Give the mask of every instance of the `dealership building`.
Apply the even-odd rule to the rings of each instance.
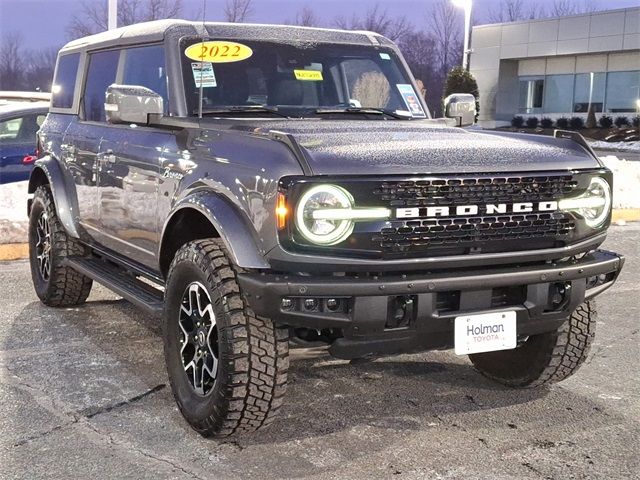
[[[477,80],[480,96],[480,125],[487,127],[505,125],[515,115],[557,118],[587,114],[589,103],[598,114],[605,113],[613,117],[624,115],[630,118],[640,113],[640,8],[628,8],[564,17],[477,26],[472,29],[470,70]]]

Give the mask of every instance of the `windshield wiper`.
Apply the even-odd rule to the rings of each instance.
[[[276,108],[259,105],[241,105],[237,106],[228,106],[203,109],[202,114],[205,115],[210,115],[230,113],[268,113],[285,118],[292,118],[288,115],[281,112]],[[199,112],[193,112],[196,114]]]
[[[314,110],[316,114],[339,114],[343,113],[354,114],[374,114],[383,115],[398,119],[411,119],[412,117],[410,114],[404,115],[388,109],[372,107],[348,107],[344,108],[322,108]]]

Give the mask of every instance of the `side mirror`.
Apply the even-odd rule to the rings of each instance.
[[[474,124],[476,113],[476,104],[475,97],[470,94],[453,94],[446,97],[444,101],[445,117],[455,119],[457,126],[463,127]]]
[[[107,88],[105,103],[105,112],[107,121],[114,124],[121,123],[126,123],[147,124],[149,114],[163,115],[163,100],[161,96],[152,90],[142,86],[122,85],[113,84]]]

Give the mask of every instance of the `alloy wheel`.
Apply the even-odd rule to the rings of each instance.
[[[51,236],[49,223],[49,219],[47,214],[44,210],[38,219],[36,227],[36,256],[38,263],[38,268],[40,275],[44,281],[49,281],[51,270]]]
[[[182,297],[179,318],[180,335],[179,344],[184,371],[193,389],[200,395],[207,395],[214,386],[218,367],[218,349],[216,321],[211,298],[205,287],[199,282],[192,282],[185,290]]]

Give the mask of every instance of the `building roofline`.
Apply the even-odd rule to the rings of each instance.
[[[562,16],[548,17],[536,19],[520,20],[507,22],[503,22],[484,24],[473,26],[473,29],[506,25],[510,25],[532,23],[543,22],[576,17],[584,17],[626,11],[624,12],[637,10],[640,11],[640,7],[627,7],[625,8],[607,10],[599,10],[591,12],[568,15]]]

